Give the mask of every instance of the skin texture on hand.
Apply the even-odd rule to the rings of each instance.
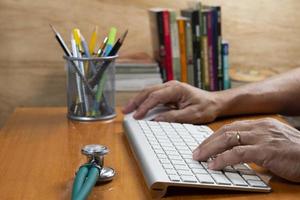
[[[214,158],[209,162],[208,166],[210,169],[219,170],[229,165],[234,165],[243,162],[252,162],[268,169],[277,175],[291,181],[300,182],[300,132],[297,130],[275,119],[265,118],[267,119],[257,120],[239,121],[222,127],[199,145],[193,152],[193,159],[203,161],[205,161],[212,157]],[[240,137],[240,144],[237,137],[237,136],[237,130]]]
[[[137,120],[143,118],[148,111],[158,105],[163,104],[175,107],[175,109],[159,115],[154,120],[161,121],[173,122],[190,123],[205,123],[213,121],[218,116],[219,102],[218,97],[215,93],[202,90],[198,89],[187,84],[176,81],[170,81],[170,82],[145,89],[128,103],[123,109],[123,113],[128,113],[137,110],[134,116]]]

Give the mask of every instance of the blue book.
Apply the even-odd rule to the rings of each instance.
[[[232,86],[231,85],[229,74],[229,61],[228,57],[229,53],[229,46],[228,42],[222,41],[221,49],[222,55],[222,60],[223,76],[223,89],[226,90],[224,89],[228,89]]]
[[[219,39],[219,12],[217,8],[218,7],[212,7],[211,14],[211,20],[212,26],[211,24],[212,30],[212,60],[213,58],[211,69],[213,74],[211,75],[213,76],[211,89],[214,91],[221,89],[223,88],[219,88],[218,79],[219,72],[218,74],[219,68],[219,47],[218,43]]]

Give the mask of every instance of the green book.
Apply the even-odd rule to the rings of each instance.
[[[176,13],[174,10],[169,10],[170,16],[170,21],[171,39],[172,55],[172,59],[174,78],[175,79],[180,81],[181,79],[181,75],[180,58],[179,45],[179,41],[178,36],[179,38],[178,29],[176,18],[177,18]]]
[[[193,58],[193,54],[192,37],[192,29],[191,22],[192,21],[188,20],[186,22],[186,45],[187,63],[187,72],[188,82],[190,85],[194,85],[194,71]]]

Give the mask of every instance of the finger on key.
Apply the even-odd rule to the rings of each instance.
[[[220,135],[219,135],[203,145],[200,145],[197,149],[197,150],[193,152],[193,159],[196,160],[204,161],[211,157],[213,157],[227,150],[232,149],[232,147],[240,145],[244,145],[253,144],[254,139],[252,139],[256,136],[247,131],[228,131]],[[238,133],[240,138],[240,139],[236,137]]]
[[[237,132],[236,131],[242,132],[240,131],[250,131],[252,129],[252,125],[254,121],[255,120],[245,120],[241,121],[237,121],[223,126],[211,135],[198,146],[200,147],[204,145],[212,140],[213,140],[220,135],[224,134],[226,132],[233,131]]]
[[[243,146],[237,146],[230,150],[228,150],[223,153],[218,155],[218,156],[208,163],[208,168],[214,170],[220,170],[227,166],[235,165],[235,164],[252,162],[259,163],[261,159],[262,161],[264,158],[263,154],[259,153],[258,151],[258,147],[254,145],[247,145]]]

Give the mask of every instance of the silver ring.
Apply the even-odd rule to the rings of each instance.
[[[236,132],[236,136],[238,143],[238,145],[241,145],[241,136],[239,132],[239,131]]]

